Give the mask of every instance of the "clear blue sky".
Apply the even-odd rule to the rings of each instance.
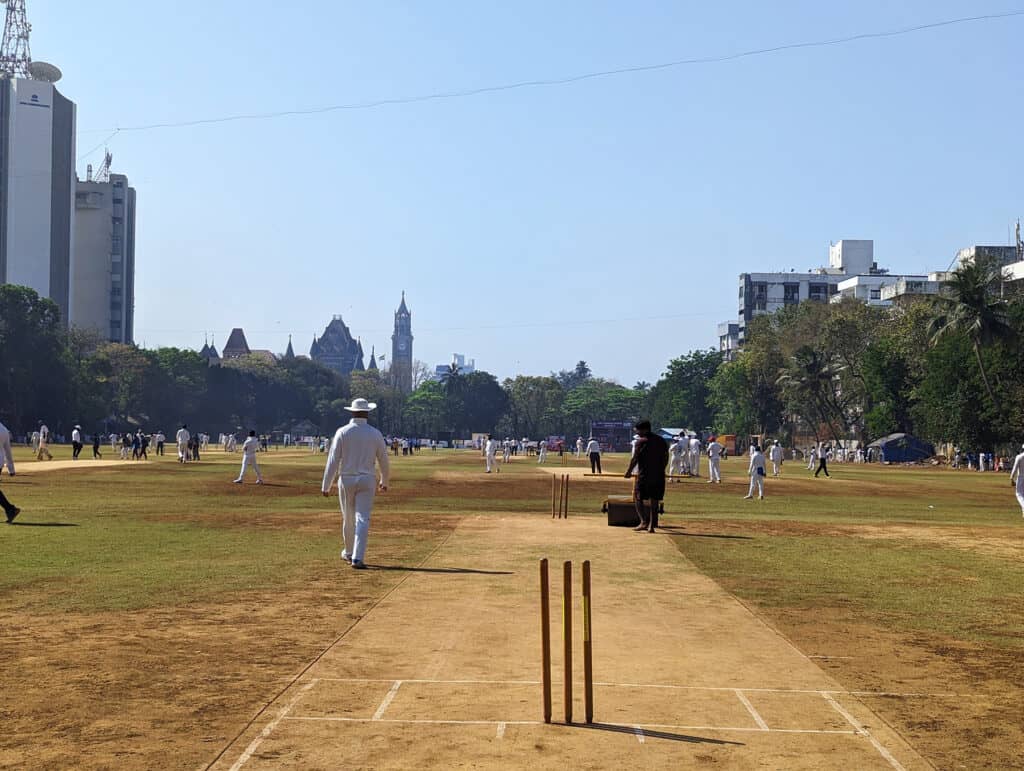
[[[364,342],[390,354],[392,315],[404,288],[413,314],[416,357],[434,365],[461,351],[498,376],[547,373],[587,359],[596,373],[630,384],[657,379],[671,357],[716,344],[715,323],[736,316],[736,275],[747,270],[806,268],[825,262],[829,240],[872,237],[880,264],[905,273],[945,268],[957,248],[974,243],[1007,243],[1009,223],[1023,214],[1021,144],[1024,17],[956,26],[898,37],[459,99],[310,116],[118,134],[110,143],[115,167],[138,188],[136,338],[148,346],[200,347],[206,330],[222,345],[231,327],[244,327],[251,346],[283,351],[290,331],[300,353],[336,312]],[[222,0],[194,4],[113,0],[82,3],[29,0],[33,56],[63,67],[62,92],[78,103],[80,156],[104,140],[106,128],[355,102],[545,78],[848,35],[1024,7],[989,0],[650,2],[393,2]]]

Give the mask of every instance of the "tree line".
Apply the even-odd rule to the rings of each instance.
[[[76,422],[89,431],[120,430],[135,426],[166,431],[182,422],[213,433],[247,429],[289,432],[302,422],[310,433],[330,434],[348,418],[344,408],[355,394],[379,403],[373,420],[385,433],[426,438],[466,438],[474,431],[514,437],[587,436],[591,422],[648,418],[656,425],[743,436],[770,435],[791,442],[817,440],[866,442],[902,430],[936,443],[946,441],[973,448],[996,448],[1019,442],[1024,424],[1024,369],[1019,365],[1024,328],[1024,301],[1018,293],[1006,298],[1005,278],[996,264],[981,262],[961,265],[940,297],[891,308],[874,308],[850,299],[836,304],[802,303],[748,323],[745,346],[731,362],[714,350],[694,350],[670,361],[658,383],[627,386],[594,375],[586,363],[546,376],[522,375],[502,381],[483,370],[463,375],[454,365],[439,381],[424,381],[410,394],[401,394],[384,371],[355,372],[346,377],[308,358],[268,360],[257,355],[226,361],[212,368],[195,351],[167,348],[152,350],[102,341],[77,329],[64,330],[56,305],[23,286],[0,285],[0,419],[16,432],[28,433],[43,419],[57,433],[67,433]]]

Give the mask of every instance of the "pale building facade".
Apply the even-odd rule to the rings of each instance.
[[[74,241],[75,260],[71,272],[70,323],[77,327],[94,330],[110,341],[129,344],[133,342],[135,266],[135,216],[136,194],[124,175],[111,174],[109,182],[86,181],[77,183]]]
[[[69,319],[71,273],[73,261],[73,226],[76,186],[76,105],[62,95],[52,83],[28,79],[0,79],[0,282],[27,286],[56,303],[65,322]]]

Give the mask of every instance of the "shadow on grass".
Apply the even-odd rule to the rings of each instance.
[[[745,540],[755,540],[750,536],[727,534],[701,533],[695,533],[685,532],[682,526],[658,526],[662,530],[670,531],[671,535],[684,537],[703,538],[728,539]]]
[[[463,568],[455,568],[441,567],[437,568],[419,567],[415,567],[392,565],[375,565],[367,564],[368,570],[415,572],[443,574],[465,574],[488,575],[514,575],[514,572],[508,571],[493,571]]]
[[[78,527],[78,524],[72,523],[45,523],[23,522],[16,521],[8,523],[10,526],[19,527]]]
[[[745,746],[744,743],[683,734],[672,733],[664,731],[613,724],[593,723],[595,724],[574,724],[568,727],[628,734],[671,741],[696,744],[707,744],[737,746]]]

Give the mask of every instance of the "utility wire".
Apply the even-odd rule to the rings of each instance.
[[[241,114],[183,121],[155,123],[121,127],[114,132],[137,132],[169,128],[181,128],[240,121],[262,120],[286,117],[322,114],[338,111],[366,110],[389,106],[471,97],[492,93],[522,89],[560,86],[619,75],[641,73],[695,65],[721,63],[793,50],[827,47],[867,40],[894,37],[956,25],[1024,16],[1024,8],[1005,12],[956,18],[889,30],[870,32],[828,39],[799,42],[749,50],[730,54],[682,59],[658,63],[590,72],[568,77],[530,80],[463,90],[457,90],[303,109]],[[96,129],[91,131],[97,132],[112,129]]]

